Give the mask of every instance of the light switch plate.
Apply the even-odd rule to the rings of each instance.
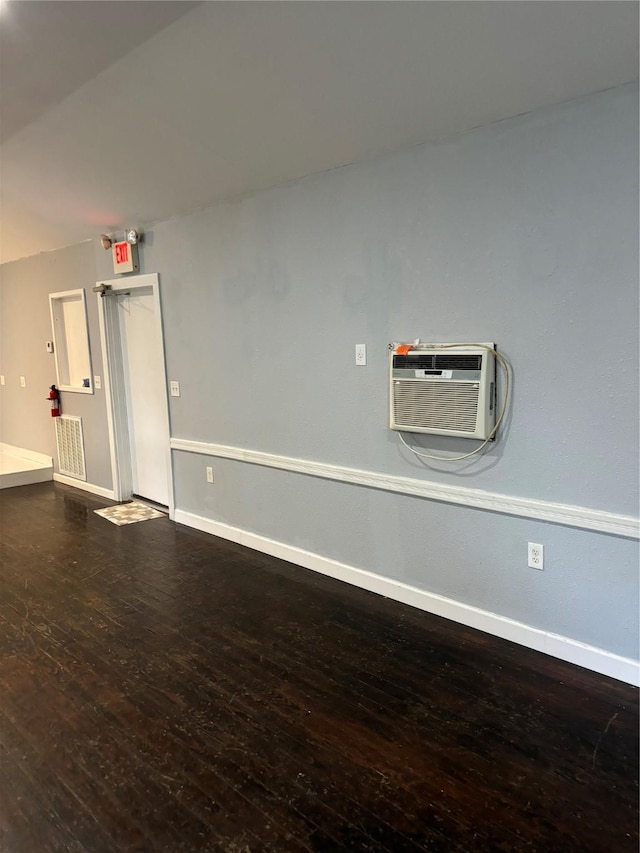
[[[20,386],[24,388],[25,386],[26,388],[26,379],[24,376],[20,376]]]
[[[178,381],[170,381],[170,393],[172,397],[180,397],[180,385]]]
[[[0,385],[5,385],[5,377],[4,375],[0,375]]]

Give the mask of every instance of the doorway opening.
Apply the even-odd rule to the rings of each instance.
[[[146,274],[127,278],[98,282],[99,317],[104,369],[104,383],[109,431],[113,488],[116,501],[124,501],[136,497],[168,510],[172,519],[174,513],[173,482],[171,463],[169,413],[158,274]]]

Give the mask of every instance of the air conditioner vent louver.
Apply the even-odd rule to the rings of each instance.
[[[425,344],[416,346],[405,355],[395,355],[396,345],[392,345],[390,361],[390,428],[402,431],[439,434],[486,440],[495,425],[496,363],[493,353],[494,345],[456,344]]]
[[[393,356],[393,367],[400,369],[433,369],[434,367],[435,355],[407,355],[405,356]]]
[[[481,370],[482,355],[455,355],[451,354],[443,355],[417,355],[413,354],[404,356],[393,356],[393,366],[397,369],[438,369],[442,370],[451,369]]]
[[[450,354],[446,355],[435,355],[435,369],[472,370],[480,370],[483,356],[481,355],[459,355]]]
[[[58,456],[58,465],[59,473],[86,481],[86,473],[82,421],[80,417],[63,415],[55,419]]]

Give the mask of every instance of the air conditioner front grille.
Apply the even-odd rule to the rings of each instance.
[[[398,428],[447,430],[473,433],[476,429],[479,394],[479,383],[439,381],[411,381],[395,380],[394,385],[393,410],[395,423]]]

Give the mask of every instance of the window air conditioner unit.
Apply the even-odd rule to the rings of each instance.
[[[490,343],[482,345],[463,344],[419,344],[410,348],[396,344],[390,345],[390,428],[395,430],[463,437],[474,439],[487,439],[495,425],[496,415],[496,360],[493,354],[495,344]]]

